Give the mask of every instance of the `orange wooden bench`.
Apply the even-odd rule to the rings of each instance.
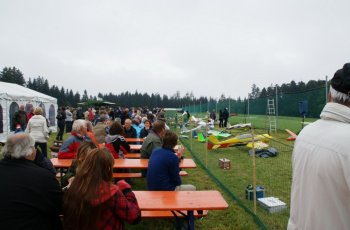
[[[185,218],[181,218],[186,221],[187,226],[189,230],[194,230],[195,220],[195,212],[197,216],[200,214],[206,214],[208,213],[201,210],[223,210],[228,208],[228,203],[225,201],[220,192],[216,191],[133,191],[137,199],[139,206],[141,210],[145,215],[144,217],[155,218],[162,218],[170,215],[166,213],[162,213],[163,211],[172,213],[172,211],[181,210],[187,210],[187,211],[175,216],[171,215],[176,218],[178,228],[182,223],[178,223],[181,215]],[[150,213],[155,211],[157,213]]]
[[[141,213],[141,217],[144,218],[174,218],[174,214],[170,211],[142,211]],[[199,214],[198,211],[194,211],[194,217],[199,218],[204,217],[208,215],[208,211],[207,210],[203,210],[202,213]],[[175,212],[177,217],[182,218],[186,217],[185,216],[180,214],[181,213]],[[183,213],[186,215],[187,215],[187,211],[180,211]]]
[[[141,178],[143,177],[141,172],[135,172],[137,173],[131,172],[133,173],[113,173],[113,178],[118,179],[122,179],[137,178]]]
[[[128,153],[124,155],[125,158],[130,159],[140,159],[141,158],[141,154],[139,153]]]
[[[113,178],[118,179],[122,179],[137,178],[141,178],[143,177],[141,172],[131,172],[129,173],[113,173]],[[188,173],[185,171],[180,171],[179,175],[182,176],[188,176]]]

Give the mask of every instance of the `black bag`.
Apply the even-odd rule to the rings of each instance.
[[[57,120],[61,120],[63,117],[61,113],[58,113],[56,117]]]

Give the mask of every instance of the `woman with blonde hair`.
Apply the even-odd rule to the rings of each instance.
[[[25,132],[32,136],[35,141],[35,147],[37,150],[39,146],[41,151],[41,152],[46,158],[47,156],[47,141],[49,138],[49,130],[48,130],[46,118],[42,116],[43,112],[41,107],[36,107],[34,110],[34,114],[29,121],[25,130]]]
[[[78,168],[82,163],[85,159],[90,150],[97,148],[95,144],[91,142],[85,141],[83,141],[79,146],[77,152],[75,160],[73,160],[72,164],[69,168],[66,174],[63,176],[61,186],[65,187],[64,188],[63,190],[68,189],[76,174],[76,172]]]
[[[90,151],[78,170],[74,180],[64,196],[64,229],[68,230],[73,229],[124,229],[124,221],[133,224],[138,223],[141,217],[141,213],[135,195],[132,191],[130,185],[123,180],[118,181],[117,185],[112,183],[112,179],[114,160],[111,154],[105,149],[98,148]]]

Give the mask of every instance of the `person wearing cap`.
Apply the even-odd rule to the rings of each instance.
[[[292,158],[293,176],[291,194],[291,201],[290,218],[288,224],[288,230],[301,229],[350,229],[350,153],[348,144],[350,133],[350,63],[346,63],[343,68],[337,71],[332,79],[328,97],[328,102],[323,109],[320,115],[320,119],[305,127],[298,136],[295,142]]]

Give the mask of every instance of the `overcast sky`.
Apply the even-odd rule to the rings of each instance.
[[[106,93],[120,93],[124,91],[166,94],[172,97],[179,89],[181,96],[192,91],[195,96],[210,96],[217,98],[223,93],[230,98],[246,97],[254,83],[260,88],[274,84],[323,79],[327,76],[332,77],[335,71],[350,61],[350,0],[248,0],[240,1],[228,0],[224,1],[164,0],[102,0],[96,1],[78,0],[0,0],[0,68],[14,66],[22,71],[26,79],[41,76],[47,79],[51,85],[55,84],[82,93],[86,89],[88,94],[95,95],[99,92]]]

